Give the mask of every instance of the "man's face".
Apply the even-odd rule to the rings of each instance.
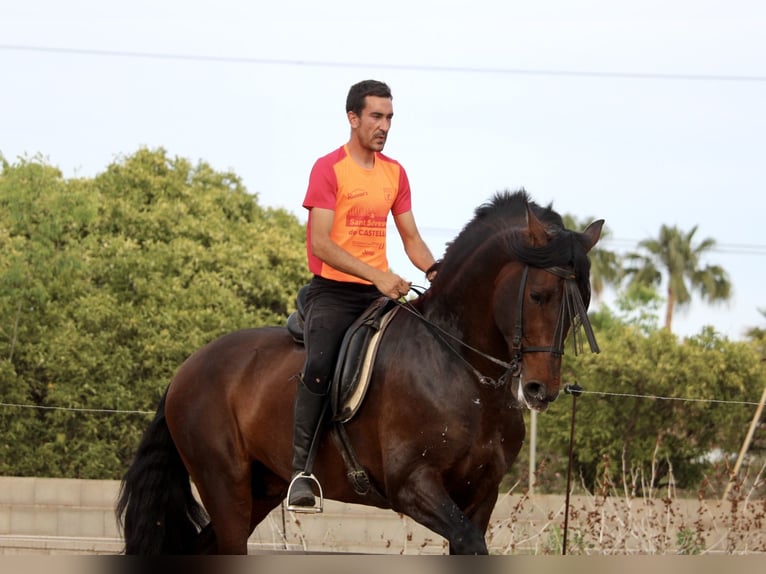
[[[374,96],[366,96],[365,105],[359,117],[353,111],[348,114],[349,120],[354,134],[358,141],[363,147],[372,151],[382,151],[385,145],[393,114],[392,99]]]

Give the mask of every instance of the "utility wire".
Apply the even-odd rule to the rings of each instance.
[[[760,403],[756,401],[725,400],[721,399],[708,399],[688,397],[671,397],[656,395],[649,395],[595,391],[588,391],[583,389],[577,392],[584,394],[599,395],[610,397],[631,398],[687,402],[707,403],[741,405],[751,405],[756,406]],[[0,407],[26,408],[30,409],[53,410],[76,412],[121,414],[137,414],[148,415],[155,413],[152,411],[107,409],[66,407],[35,405],[12,403],[6,403],[0,402]]]
[[[356,68],[390,70],[445,73],[466,73],[500,75],[514,75],[614,79],[692,81],[748,83],[766,83],[766,75],[691,74],[687,73],[655,73],[549,69],[460,66],[441,66],[426,64],[408,64],[313,60],[228,56],[218,56],[199,54],[178,54],[155,52],[124,51],[101,49],[90,49],[21,45],[0,45],[0,51],[19,51],[67,55],[90,56],[207,62],[252,65],[340,68]]]
[[[654,395],[647,395],[624,393],[619,393],[596,391],[588,391],[583,389],[577,392],[584,394],[600,395],[613,397],[632,398],[638,398],[656,400],[678,401],[685,402],[711,403],[724,404],[749,405],[757,406],[760,403],[756,401],[745,401],[714,399],[691,398],[683,397],[670,397]]]
[[[750,244],[727,244],[717,243],[709,249],[709,253],[717,253],[731,255],[755,255],[766,256],[766,245]],[[636,249],[641,241],[632,239],[623,239],[607,237],[602,240],[605,246],[610,245],[619,249]]]
[[[766,244],[751,244],[733,243],[729,244],[717,243],[710,249],[710,253],[716,253],[742,255],[761,255],[766,256]],[[636,249],[641,240],[626,238],[617,238],[609,236],[602,239],[599,245],[610,246],[623,249]],[[442,235],[456,236],[461,231],[457,228],[451,228],[429,227],[425,226],[420,228],[422,233],[426,234],[430,233]]]
[[[119,414],[140,414],[144,415],[153,414],[155,413],[152,411],[129,410],[109,409],[84,408],[72,407],[49,406],[41,405],[34,405],[11,403],[6,403],[0,402],[0,407],[9,407],[33,409],[48,410],[54,410],[74,412],[100,413]]]

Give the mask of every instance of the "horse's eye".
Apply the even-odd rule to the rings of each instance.
[[[531,291],[530,293],[530,297],[533,302],[539,305],[542,304],[542,296],[539,292]]]

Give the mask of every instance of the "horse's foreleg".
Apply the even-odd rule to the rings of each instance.
[[[422,467],[414,472],[393,497],[393,509],[406,514],[427,528],[447,539],[451,554],[488,554],[483,531],[456,505],[447,492],[437,472],[430,468]]]
[[[497,485],[493,483],[487,485],[485,491],[491,493],[480,500],[473,502],[464,508],[464,512],[471,521],[482,533],[483,538],[486,542],[486,531],[497,500]],[[460,554],[453,548],[450,544],[450,554]]]

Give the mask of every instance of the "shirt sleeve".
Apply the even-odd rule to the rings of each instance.
[[[315,162],[310,174],[308,188],[303,203],[303,207],[309,210],[314,207],[335,210],[336,204],[337,180],[333,164],[325,158],[321,158]]]
[[[400,164],[399,187],[397,195],[390,212],[394,215],[399,215],[412,210],[411,197],[411,193],[409,181],[406,172]]]

